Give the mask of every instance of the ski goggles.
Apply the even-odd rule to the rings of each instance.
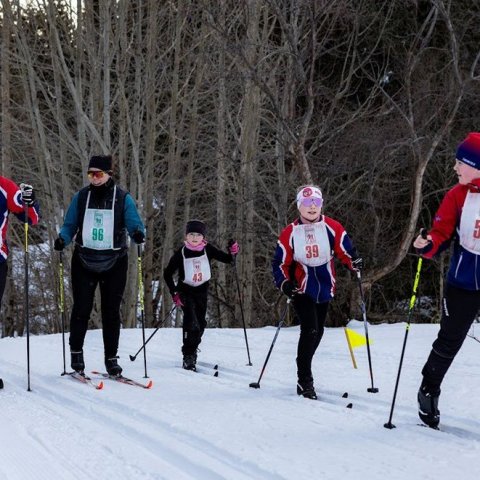
[[[107,173],[108,172],[102,171],[88,171],[87,174],[88,178],[91,179],[95,178],[100,179],[104,177]]]
[[[298,192],[296,197],[297,209],[302,205],[307,206],[315,205],[321,207],[323,203],[323,197],[321,191],[318,187],[314,186],[305,186]]]
[[[300,202],[302,206],[307,207],[314,205],[317,207],[321,207],[323,203],[323,199],[322,198],[312,197],[306,197],[308,198],[303,198]]]

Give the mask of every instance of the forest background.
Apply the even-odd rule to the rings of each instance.
[[[29,230],[31,332],[50,333],[59,331],[59,256],[52,247],[73,194],[85,184],[88,159],[93,154],[113,154],[116,162],[115,179],[132,193],[147,228],[147,241],[142,255],[147,327],[162,319],[172,305],[161,274],[174,249],[181,245],[185,222],[193,217],[206,221],[209,240],[223,249],[231,237],[240,243],[237,269],[247,327],[273,325],[284,301],[272,282],[271,261],[279,231],[296,217],[295,195],[297,186],[314,182],[323,189],[326,214],[342,222],[365,261],[363,276],[369,322],[404,321],[417,261],[410,244],[421,226],[427,226],[445,191],[455,183],[453,168],[456,147],[469,131],[477,131],[480,112],[480,3],[476,0],[83,0],[39,0],[32,2],[1,0],[1,173],[17,182],[33,183],[42,208],[41,225]],[[10,225],[10,273],[2,307],[2,336],[23,334],[23,226],[13,219]],[[234,268],[217,263],[211,284],[208,319],[211,327],[239,327],[241,323]],[[329,325],[337,326],[354,317],[360,318],[358,282],[345,268],[338,266],[337,294],[329,313]],[[449,254],[426,264],[422,273],[420,321],[438,321],[438,302]],[[138,326],[137,289],[137,248],[131,246],[130,273],[123,306],[124,327]],[[67,312],[71,306],[68,261],[72,248],[65,250]],[[97,307],[92,317],[92,328],[101,326]]]

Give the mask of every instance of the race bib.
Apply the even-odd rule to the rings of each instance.
[[[90,192],[88,194],[82,229],[82,236],[83,246],[95,250],[108,250],[114,248],[114,209],[116,193],[116,187],[115,185],[113,194],[112,209],[93,209],[89,208]]]
[[[210,264],[206,253],[199,257],[185,258],[184,254],[182,249],[185,277],[183,281],[186,284],[192,286],[198,286],[208,281],[211,277],[211,273]]]
[[[313,267],[323,265],[329,262],[332,257],[332,252],[325,223],[323,221],[312,224],[295,225],[293,228],[293,240],[294,260],[305,265]]]
[[[476,254],[480,254],[480,194],[476,193],[468,192],[463,207],[460,222],[460,231],[459,233],[461,246],[470,252]]]

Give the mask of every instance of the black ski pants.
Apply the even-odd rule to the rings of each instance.
[[[422,384],[431,390],[435,390],[439,389],[445,375],[461,347],[476,316],[480,308],[480,291],[473,291],[461,289],[447,284],[445,290],[442,305],[442,315],[440,329],[437,338],[432,345],[432,350],[422,371],[424,379]]]
[[[184,355],[190,355],[195,354],[200,343],[206,326],[207,296],[207,291],[202,291],[200,292],[182,292],[181,297],[183,305],[183,342],[182,351]]]
[[[6,262],[2,262],[4,263],[0,263],[0,305],[2,300],[5,289],[8,270],[8,266]]]
[[[329,302],[321,303],[316,303],[309,295],[303,294],[301,295],[296,295],[293,300],[293,306],[300,323],[300,335],[297,350],[297,373],[299,382],[313,380],[311,367],[313,356],[323,336],[325,323]]]
[[[120,331],[120,308],[126,283],[128,264],[128,258],[126,254],[118,258],[114,266],[105,272],[97,273],[90,271],[83,266],[76,250],[72,258],[71,273],[72,277],[73,305],[71,319],[69,344],[72,351],[80,351],[83,347],[97,286],[100,286],[104,350],[105,358],[111,358],[117,355]]]

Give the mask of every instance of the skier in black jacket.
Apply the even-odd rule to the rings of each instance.
[[[211,277],[210,260],[214,259],[224,263],[232,263],[239,250],[238,242],[230,241],[228,247],[229,253],[223,252],[205,241],[206,225],[198,220],[192,220],[186,223],[186,234],[183,246],[174,253],[164,271],[164,277],[175,305],[182,308],[184,314],[183,319],[183,369],[196,371],[197,348],[201,341],[206,325],[207,300],[209,281]],[[178,271],[178,280],[176,285],[172,276]]]

